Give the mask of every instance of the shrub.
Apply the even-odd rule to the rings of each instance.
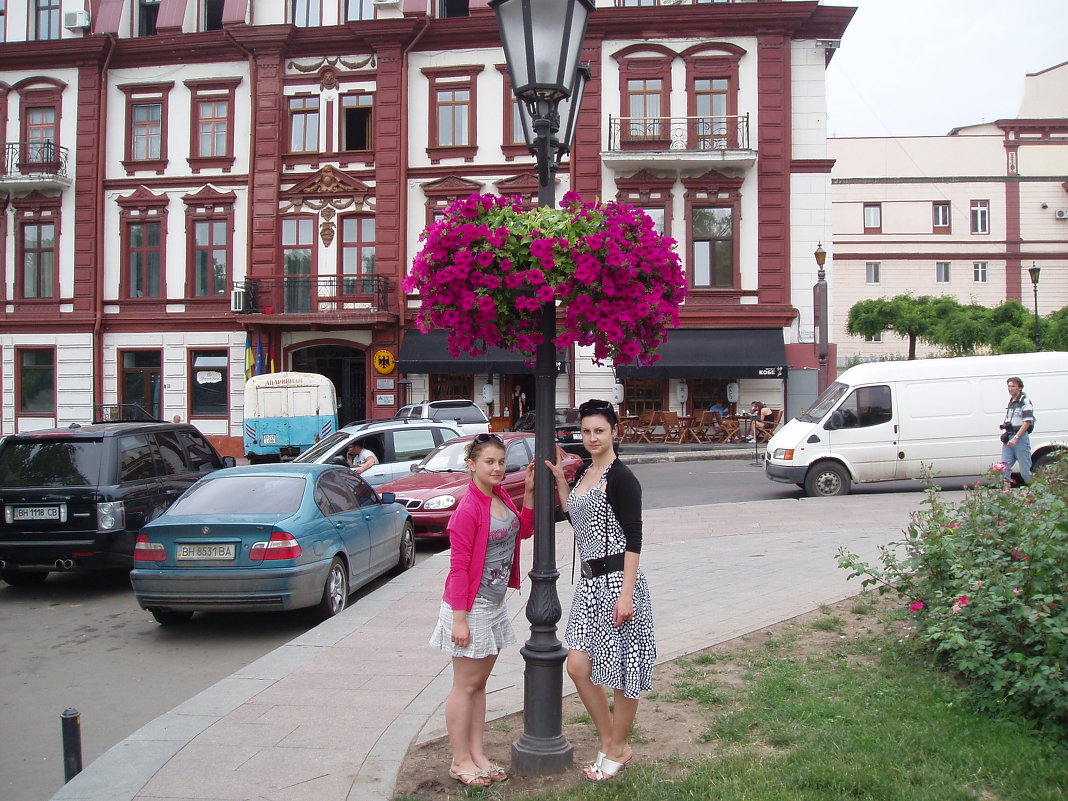
[[[1005,490],[1000,480],[1001,465],[994,465],[986,481],[967,488],[965,499],[956,504],[944,502],[934,488],[928,489],[923,509],[915,514],[902,539],[882,548],[877,567],[842,549],[838,556],[839,566],[851,571],[850,578],[863,577],[864,586],[877,586],[880,592],[893,591],[906,602],[919,627],[919,641],[929,648],[940,664],[964,678],[968,690],[985,710],[1004,709],[1019,712],[1057,730],[1068,727],[1068,468],[1068,459],[1063,459],[1035,477],[1030,486]]]

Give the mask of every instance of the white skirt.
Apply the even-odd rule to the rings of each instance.
[[[462,648],[453,643],[451,638],[453,619],[453,608],[443,600],[439,609],[439,618],[428,645],[454,657],[483,658],[496,655],[505,647],[517,642],[508,616],[505,603],[493,603],[481,597],[476,597],[472,609],[466,614],[471,637],[470,645]]]

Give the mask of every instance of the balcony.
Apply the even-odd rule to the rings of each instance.
[[[396,322],[398,318],[396,311],[391,311],[393,282],[385,276],[360,275],[356,276],[278,276],[250,279],[234,283],[230,309],[235,313],[254,316],[258,324],[275,325],[287,327],[353,327]]]
[[[0,186],[7,191],[62,190],[71,186],[72,180],[68,174],[68,150],[49,142],[15,142],[3,144],[2,159],[0,163]]]
[[[699,173],[718,167],[747,168],[755,164],[757,153],[749,144],[749,114],[705,117],[609,117],[608,149],[601,154],[603,162],[616,171],[625,172],[643,169],[671,170],[680,174]]]

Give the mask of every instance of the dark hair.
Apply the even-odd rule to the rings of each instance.
[[[609,423],[614,426],[618,424],[618,418],[612,404],[608,401],[596,399],[590,399],[583,403],[579,407],[579,414],[580,420],[586,417],[594,415],[603,415]]]
[[[1011,383],[1009,382],[1015,383],[1022,389],[1024,388],[1024,384],[1021,378],[1013,376],[1006,379],[1006,383]]]
[[[478,433],[466,447],[465,454],[465,460],[471,461],[477,459],[482,450],[488,445],[492,444],[499,448],[504,449],[503,439],[497,434],[493,433]]]

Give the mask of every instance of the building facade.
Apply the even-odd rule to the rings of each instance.
[[[992,307],[1015,298],[1031,309],[1036,295],[1027,269],[1039,266],[1038,313],[1043,316],[1068,305],[1068,62],[1026,77],[1024,97],[1017,118],[957,128],[943,136],[883,138],[838,138],[828,141],[832,158],[834,253],[829,271],[833,301],[833,340],[837,342],[840,361],[904,357],[908,342],[888,331],[874,341],[850,336],[846,331],[849,309],[860,300],[901,295],[953,295],[963,304],[976,303]],[[933,356],[935,349],[920,342],[916,353]]]
[[[481,0],[99,0],[75,4],[33,0],[0,7],[0,124],[5,150],[0,172],[0,401],[0,434],[87,421],[137,405],[151,417],[192,421],[229,454],[241,451],[242,392],[248,368],[322,372],[338,389],[340,422],[390,416],[405,402],[452,397],[474,398],[500,426],[509,423],[516,386],[533,398],[531,369],[510,353],[451,359],[439,331],[423,335],[411,326],[418,300],[400,288],[425,225],[452,201],[476,191],[516,194],[534,206],[538,184],[511,93],[493,11]],[[591,67],[571,155],[557,174],[557,191],[624,201],[643,208],[677,244],[691,284],[680,326],[653,367],[614,371],[578,348],[561,354],[558,406],[616,393],[625,409],[701,409],[730,393],[740,403],[785,404],[790,372],[815,367],[812,318],[813,248],[830,237],[830,170],[826,147],[824,69],[854,10],[798,0],[731,2],[598,0],[581,56]]]

